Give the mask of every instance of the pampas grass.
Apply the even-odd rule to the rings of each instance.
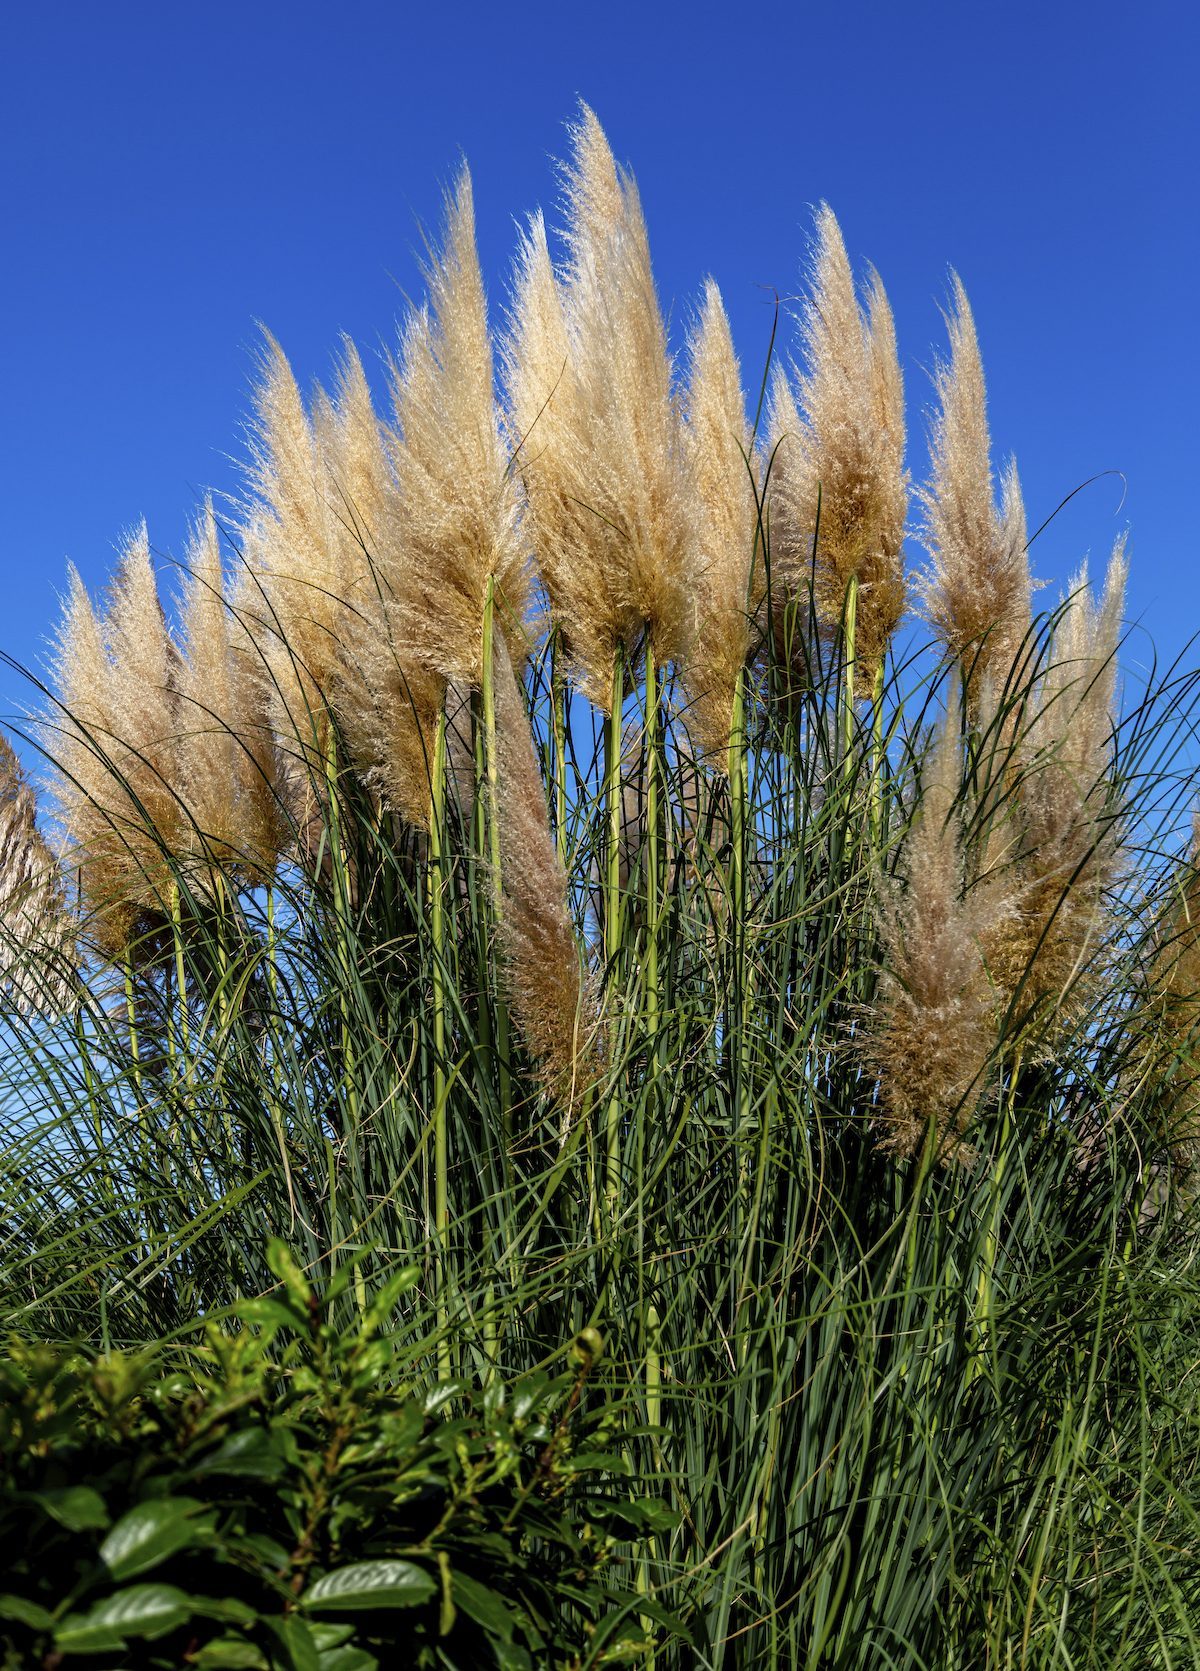
[[[932,565],[917,586],[930,654],[889,654],[908,596],[903,406],[892,319],[877,279],[860,296],[833,213],[819,211],[799,370],[776,377],[766,445],[748,429],[737,354],[716,287],[704,288],[682,376],[669,353],[636,187],[586,107],[571,131],[561,260],[535,215],[522,237],[498,406],[468,177],[460,176],[425,274],[428,302],[406,314],[384,422],[357,351],[344,343],[329,391],[301,392],[280,348],[268,339],[250,432],[249,495],[232,517],[227,565],[207,507],[189,546],[174,632],[142,531],[98,604],[72,575],[41,739],[64,840],[62,882],[10,755],[0,758],[0,892],[8,1150],[1,1173],[0,1314],[9,1331],[135,1349],[273,1289],[264,1238],[283,1234],[349,1319],[399,1266],[418,1273],[381,1326],[407,1330],[407,1372],[452,1402],[476,1378],[499,1412],[586,1330],[612,1415],[588,1467],[624,1482],[607,1524],[606,1561],[628,1565],[629,1592],[587,1650],[596,1666],[636,1627],[642,1663],[668,1667],[1178,1668],[1200,1660],[1195,1312],[1195,859],[1185,745],[1195,726],[1200,675],[1175,667],[1134,693],[1116,677],[1126,570],[1119,543],[1099,597],[1081,572],[1056,608],[1033,612],[1015,477],[997,504],[974,323],[957,287],[921,516]],[[73,1000],[56,1008],[34,973],[48,946]]]

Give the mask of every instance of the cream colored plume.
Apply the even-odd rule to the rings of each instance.
[[[1031,582],[1027,558],[1025,514],[1014,464],[1004,474],[1001,504],[995,501],[983,370],[972,312],[959,277],[953,275],[954,307],[948,318],[951,360],[936,367],[934,382],[939,404],[931,435],[932,478],[917,494],[923,509],[922,532],[932,562],[919,583],[924,612],[947,649],[968,675],[968,703],[974,712],[984,681],[1002,691],[1031,624]]]
[[[390,807],[419,828],[428,826],[434,727],[445,686],[416,651],[400,602],[409,595],[409,576],[413,561],[388,434],[376,416],[361,361],[348,342],[332,402],[320,401],[315,425],[326,471],[339,565],[350,586],[338,628],[340,645],[331,683],[333,706],[354,763]]]
[[[690,373],[687,391],[686,444],[698,515],[693,553],[693,626],[682,665],[688,730],[701,752],[725,769],[737,683],[759,644],[766,577],[765,559],[759,543],[754,444],[746,413],[739,366],[725,310],[716,284],[709,279],[700,316],[689,345]]]
[[[63,876],[37,826],[35,799],[8,739],[0,733],[0,1005],[26,1015],[61,1007],[67,994],[66,975],[71,956],[71,927],[66,908]]]
[[[1009,913],[1009,902],[996,884],[967,886],[958,800],[962,781],[961,725],[954,695],[925,762],[917,813],[902,850],[898,881],[887,890],[881,912],[881,928],[888,956],[874,1010],[863,1035],[863,1055],[878,1081],[884,1137],[880,1148],[901,1156],[917,1155],[931,1136],[938,1159],[971,1158],[963,1138],[987,1084],[988,1065],[997,1040],[996,999],[982,952],[985,941]]]
[[[561,279],[553,272],[541,216],[534,218],[520,248],[512,326],[505,359],[506,387],[518,467],[525,482],[529,531],[554,624],[561,630],[573,672],[592,701],[606,713],[611,705],[611,670],[619,644],[631,657],[647,635],[661,664],[681,654],[689,638],[687,582],[693,513],[663,322],[654,285],[646,230],[634,179],[618,166],[596,117],[585,105],[572,132],[573,156],[564,173],[567,263]]]
[[[180,853],[186,842],[187,818],[178,793],[177,655],[167,633],[144,526],[126,543],[102,618],[98,618],[76,571],[71,568],[68,600],[59,632],[54,672],[59,707],[47,721],[47,752],[55,763],[54,792],[72,863],[78,872],[86,931],[106,956],[121,952],[141,927],[150,926],[167,912],[171,884],[169,856]]]
[[[1162,913],[1154,938],[1155,951],[1150,971],[1148,1013],[1135,1034],[1134,1061],[1151,1094],[1162,1101],[1166,1139],[1174,1162],[1189,1178],[1189,1185],[1200,1158],[1200,816],[1194,818],[1190,851],[1178,877],[1169,907]]]
[[[427,271],[428,305],[407,320],[392,387],[395,428],[391,446],[405,556],[391,577],[396,635],[440,678],[478,684],[482,674],[482,626],[489,579],[493,584],[497,624],[517,650],[529,606],[530,581],[519,523],[518,489],[502,434],[495,398],[493,358],[483,282],[477,254],[471,180],[464,168],[447,203],[445,243]]]
[[[1121,823],[1110,780],[1117,656],[1127,572],[1123,538],[1117,541],[1099,600],[1088,584],[1086,566],[1073,578],[1056,624],[1048,663],[1035,691],[1033,716],[1018,747],[1021,766],[1016,785],[1018,828],[1015,876],[1018,911],[988,945],[989,962],[998,985],[1016,1000],[1019,1013],[1062,1020],[1086,1007],[1089,971],[1094,972],[1104,930],[1103,893],[1118,868]]]
[[[817,624],[823,642],[830,646],[838,637],[850,579],[857,579],[855,658],[858,692],[867,694],[907,602],[902,551],[908,488],[903,460],[905,435],[902,386],[891,311],[878,276],[872,274],[866,310],[860,305],[840,229],[826,204],[817,213],[809,295],[800,322],[806,365],[794,389],[782,368],[773,380],[768,447],[774,459],[769,492],[772,590],[777,626],[789,601],[805,595],[811,573]]]
[[[503,895],[500,928],[511,1011],[526,1047],[536,1062],[539,1084],[568,1120],[598,1072],[596,999],[591,984],[585,977],[568,897],[568,885],[550,830],[544,787],[523,695],[502,636],[494,646],[497,734],[497,810]]]
[[[253,650],[228,605],[216,519],[209,499],[189,542],[181,610],[182,652],[177,677],[178,767],[181,793],[189,821],[189,843],[201,863],[200,881],[209,864],[228,867],[234,876],[258,883],[271,877],[287,834],[280,794],[278,762]]]
[[[326,712],[334,671],[342,656],[347,605],[365,589],[368,568],[357,540],[347,534],[344,498],[333,491],[327,463],[289,363],[276,341],[268,335],[256,394],[249,475],[252,503],[242,542],[246,568],[235,598],[239,617],[249,624],[258,643],[273,723],[294,766],[318,767],[326,749]]]

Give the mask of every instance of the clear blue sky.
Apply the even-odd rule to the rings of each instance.
[[[188,515],[205,487],[232,488],[258,319],[278,334],[303,380],[326,374],[341,331],[369,350],[391,336],[402,290],[414,287],[417,224],[437,221],[440,192],[464,154],[474,170],[481,248],[496,313],[504,299],[515,217],[555,197],[551,165],[579,94],[591,102],[642,187],[661,293],[678,329],[709,270],[725,292],[748,379],[760,367],[770,327],[769,288],[795,292],[811,203],[830,200],[853,255],[878,265],[895,307],[914,419],[925,403],[949,265],[959,268],[973,301],[989,374],[995,443],[1018,456],[1033,527],[1088,475],[1120,468],[1129,490],[1110,477],[1078,496],[1034,549],[1036,571],[1059,582],[1086,552],[1100,564],[1120,527],[1132,530],[1131,611],[1173,655],[1200,622],[1197,390],[1200,374],[1196,11],[1181,4],[873,4],[678,5],[518,6],[339,4],[68,4],[10,7],[0,31],[0,392],[0,535],[4,582],[0,646],[27,662],[42,653],[69,557],[99,585],[121,532],[145,514],[157,549],[179,553]],[[23,692],[2,674],[0,705],[9,712]],[[922,424],[914,423],[913,466],[922,464]]]

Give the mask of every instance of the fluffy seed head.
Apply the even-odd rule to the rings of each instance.
[[[584,976],[568,898],[568,886],[550,830],[544,788],[524,699],[503,638],[498,635],[494,646],[497,738],[497,806],[503,897],[501,936],[512,1013],[526,1046],[537,1065],[539,1082],[550,1099],[564,1111],[564,1129],[599,1069],[595,1044],[598,1023],[594,990]]]
[[[939,1159],[970,1159],[963,1137],[986,1086],[988,1064],[996,1042],[995,997],[982,954],[982,940],[1007,913],[1008,903],[996,888],[966,887],[959,801],[962,772],[959,712],[953,698],[923,770],[918,810],[903,851],[899,880],[884,896],[880,924],[889,959],[863,1048],[867,1063],[879,1080],[885,1150],[904,1157],[919,1153],[932,1132]]]
[[[784,370],[774,378],[768,432],[773,461],[770,498],[773,604],[777,614],[805,587],[811,571],[817,624],[824,642],[836,640],[851,578],[858,582],[855,658],[861,689],[868,691],[906,605],[902,550],[908,488],[903,462],[904,430],[903,393],[891,311],[877,274],[871,277],[866,311],[860,306],[840,229],[832,211],[824,204],[817,213],[809,295],[800,320],[806,368],[797,381],[798,401]]]
[[[513,324],[504,359],[509,415],[527,497],[529,530],[554,622],[561,630],[575,674],[592,701],[606,712],[611,700],[611,669],[618,644],[632,655],[648,633],[660,663],[679,655],[688,639],[687,563],[693,515],[662,317],[654,286],[646,231],[634,179],[617,165],[596,116],[585,105],[572,134],[573,157],[564,172],[567,262],[561,279],[553,272],[541,217],[534,218],[518,255]]]
[[[739,366],[718,286],[709,279],[699,319],[689,344],[690,373],[687,392],[686,446],[698,515],[692,556],[694,612],[692,631],[683,665],[688,731],[700,749],[724,766],[737,681],[752,657],[762,630],[761,614],[765,592],[765,561],[758,543],[758,510],[755,490],[753,440],[746,416]]]
[[[105,956],[120,953],[142,928],[151,926],[163,914],[170,884],[169,857],[185,850],[188,823],[178,791],[177,655],[166,629],[144,525],[125,545],[102,618],[98,618],[76,571],[71,568],[68,599],[58,637],[54,671],[59,707],[46,722],[58,813],[78,876],[87,932]]]
[[[241,630],[237,628],[228,606],[216,519],[209,499],[189,542],[181,610],[182,650],[177,676],[178,767],[181,793],[201,871],[214,862],[251,881],[262,881],[272,875],[286,836],[279,794],[278,761],[262,698],[262,686]]]
[[[494,369],[483,282],[478,259],[470,176],[464,169],[447,204],[444,246],[427,269],[428,305],[408,318],[393,379],[394,432],[392,455],[406,553],[392,578],[396,634],[442,679],[478,683],[481,675],[482,625],[488,581],[494,582],[498,625],[518,644],[529,605],[529,580],[519,526],[517,488],[502,438],[494,393]]]
[[[0,734],[0,1004],[25,1015],[60,1007],[66,999],[66,968],[71,955],[71,927],[66,909],[63,876],[37,826],[35,799],[7,737]]]
[[[1089,982],[1103,938],[1103,894],[1118,869],[1120,814],[1112,799],[1109,770],[1117,660],[1127,569],[1122,538],[1114,549],[1101,598],[1095,598],[1084,567],[1072,580],[1056,625],[1048,664],[1035,691],[1033,716],[1020,746],[1022,761],[1017,787],[1019,838],[1014,869],[1018,908],[988,944],[988,961],[998,986],[1017,1001],[1020,1012],[1062,1022],[1086,1010]]]
[[[984,679],[1000,689],[1006,682],[1030,624],[1031,582],[1025,548],[1025,517],[1015,466],[1011,462],[1004,476],[1000,506],[995,503],[984,378],[974,320],[961,280],[953,275],[954,305],[948,319],[951,359],[935,368],[934,380],[938,403],[931,434],[931,481],[917,493],[923,512],[921,531],[932,561],[918,584],[924,612],[948,651],[968,672],[968,704],[974,711]]]
[[[237,596],[238,613],[250,625],[258,641],[273,722],[298,777],[321,762],[325,747],[325,713],[334,671],[340,658],[347,603],[365,587],[365,566],[358,543],[347,535],[343,495],[334,491],[318,439],[290,366],[276,340],[267,336],[256,393],[249,474],[252,500],[243,542],[246,569]],[[320,403],[325,437],[332,425],[326,408]]]

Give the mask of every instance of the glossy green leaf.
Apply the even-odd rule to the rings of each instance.
[[[30,1630],[47,1631],[53,1629],[54,1621],[52,1615],[43,1607],[25,1597],[13,1594],[2,1594],[0,1598],[0,1619],[6,1619],[26,1625]]]
[[[230,1434],[218,1448],[199,1462],[193,1470],[194,1475],[220,1474],[268,1479],[276,1479],[284,1472],[285,1464],[267,1429],[255,1425]]]
[[[261,1649],[244,1638],[230,1635],[216,1639],[204,1645],[189,1661],[189,1665],[204,1671],[269,1671],[269,1663]]]
[[[467,1574],[456,1570],[452,1578],[452,1595],[458,1607],[491,1635],[506,1643],[511,1642],[515,1624],[514,1617],[498,1593]]]
[[[211,1531],[212,1517],[199,1515],[204,1505],[193,1499],[178,1497],[155,1499],[136,1505],[114,1525],[102,1544],[99,1553],[113,1579],[122,1580],[148,1571],[175,1553],[202,1543]]]
[[[122,1640],[132,1637],[156,1638],[165,1634],[186,1622],[193,1610],[190,1598],[175,1586],[153,1583],[129,1586],[95,1604],[86,1614],[76,1616],[74,1633],[64,1624],[56,1634],[58,1647],[70,1651],[73,1635],[110,1634]]]
[[[424,1569],[405,1560],[383,1559],[342,1567],[324,1575],[305,1592],[301,1604],[308,1609],[327,1611],[366,1608],[398,1608],[418,1605],[432,1598],[437,1592],[436,1580]]]
[[[84,1484],[27,1493],[27,1500],[35,1503],[66,1529],[75,1532],[103,1529],[110,1524],[110,1516],[103,1499],[95,1489]]]

